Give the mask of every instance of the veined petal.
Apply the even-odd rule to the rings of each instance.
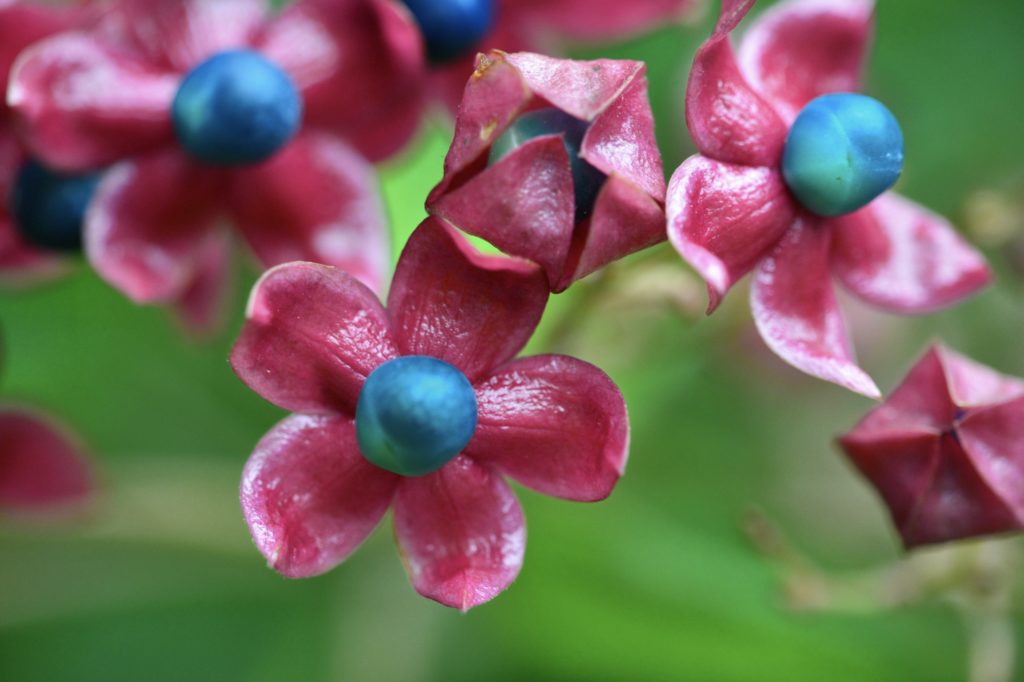
[[[223,179],[220,173],[194,165],[180,150],[170,150],[115,165],[102,179],[86,216],[84,237],[86,254],[100,275],[130,298],[141,303],[168,302],[177,299],[195,276],[204,245],[211,238],[218,215]]]
[[[251,388],[270,402],[289,410],[309,412],[339,412],[353,417],[359,392],[367,376],[380,364],[398,355],[383,308],[372,292],[345,272],[328,266],[310,263],[290,263],[268,270],[254,287],[248,305],[246,322],[231,354],[231,363],[237,375]]]
[[[872,36],[874,0],[786,0],[766,11],[753,23],[745,35],[739,50],[739,63],[744,74],[753,87],[772,101],[787,122],[791,122],[802,107],[816,97],[830,92],[855,92],[859,90],[864,58]]]
[[[753,88],[740,71],[728,36],[752,5],[754,0],[741,1],[724,2],[718,23],[712,36],[697,52],[690,74],[686,91],[686,123],[699,151],[707,157],[729,163],[763,166],[774,166],[779,162],[787,131],[785,124],[769,103]]]
[[[386,158],[402,148],[417,130],[422,111],[424,69],[422,39],[410,13],[393,0],[306,0],[291,5],[269,23],[256,43],[260,50],[292,76],[303,94],[305,103],[304,117],[307,124],[331,130],[346,138],[372,161]],[[463,81],[471,69],[462,73]]]
[[[822,229],[821,224],[805,216],[796,223],[777,244],[774,250],[757,268],[751,292],[751,307],[759,333],[771,349],[784,360],[807,374],[829,381],[872,398],[880,398],[880,392],[869,376],[855,364],[844,322],[833,292],[829,268],[830,230]]]
[[[388,300],[388,310],[401,353],[433,356],[451,363],[474,381],[515,356],[527,342],[538,324],[547,301],[548,287],[539,266],[519,259],[479,254],[457,231],[437,219],[427,218],[411,236],[399,260]]]
[[[713,311],[729,289],[767,255],[796,219],[796,208],[778,171],[764,167],[750,167],[723,163],[697,155],[684,162],[672,177],[667,196],[668,237],[678,252],[707,281],[709,292],[709,312]]]
[[[262,264],[269,267],[292,261],[310,261],[340,267],[378,293],[382,290],[388,265],[388,227],[378,190],[374,169],[367,161],[338,137],[325,133],[304,133],[267,162],[238,170],[233,176],[230,197],[231,211],[236,223]]]
[[[178,85],[178,75],[158,70],[131,53],[108,46],[84,33],[63,33],[39,42],[23,52],[13,67],[7,98],[32,154],[54,168],[73,171],[99,168],[125,157],[145,152],[172,141],[171,104]]]
[[[895,312],[922,313],[948,306],[974,293],[991,281],[991,274],[983,257],[961,237],[947,221],[916,204],[893,193],[887,193],[859,211],[830,220],[835,235],[833,245],[833,268],[843,284],[864,300]]]
[[[292,415],[278,424],[260,442],[244,468],[241,486],[242,508],[255,544],[273,569],[288,577],[299,578],[322,574],[345,560],[375,528],[390,505],[399,477],[369,463],[359,452],[354,425],[350,418],[337,416]]]
[[[268,6],[263,0],[119,0],[113,11],[109,12],[101,26],[102,31],[116,41],[126,43],[154,64],[172,71],[185,72],[212,55],[225,50],[248,47],[267,14]]]
[[[85,501],[93,490],[93,477],[81,446],[42,416],[17,408],[5,407],[0,410],[0,508],[15,511],[41,512]]]
[[[576,501],[596,501],[607,497],[624,471],[628,455],[629,427],[625,402],[612,380],[596,367],[572,357],[549,355],[521,359],[504,366],[476,386],[478,409],[477,430],[465,453],[469,456],[494,466],[524,485],[546,494]]]
[[[407,572],[417,592],[444,605],[465,611],[492,599],[507,588],[517,577],[523,561],[526,533],[524,517],[515,495],[504,481],[490,469],[461,455],[437,472],[423,477],[403,479],[395,498],[394,519],[396,536]]]

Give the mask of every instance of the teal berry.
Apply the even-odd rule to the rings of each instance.
[[[786,184],[803,206],[813,213],[824,216],[837,216],[855,211],[863,207],[895,184],[902,171],[904,152],[904,141],[901,129],[893,114],[877,100],[860,94],[837,93],[817,97],[803,108],[792,125],[785,143],[782,162],[782,171]]]
[[[374,465],[404,476],[420,476],[440,469],[462,451],[474,434],[477,421],[477,405],[474,390],[464,374],[449,363],[429,356],[404,356],[379,365],[368,377],[358,398],[356,413],[357,440],[363,456]]]
[[[270,157],[294,137],[300,127],[303,107],[301,98],[291,78],[278,67],[256,52],[245,50],[232,50],[219,53],[202,62],[186,75],[179,87],[172,105],[172,115],[175,131],[180,142],[193,157],[208,164],[233,166],[257,163]]]
[[[493,29],[497,14],[496,0],[404,0],[421,31],[429,61],[435,65],[450,62],[473,53],[487,34]]]
[[[46,250],[62,252],[76,252],[82,249],[82,232],[84,216],[100,179],[100,173],[65,174],[52,171],[29,159],[18,171],[10,197],[10,211],[19,234],[30,245]]]
[[[569,157],[575,197],[575,222],[580,222],[592,213],[597,196],[606,178],[604,174],[580,156],[583,139],[590,124],[555,108],[546,108],[533,111],[518,117],[491,146],[488,162],[491,166],[525,143],[537,137],[560,134]]]

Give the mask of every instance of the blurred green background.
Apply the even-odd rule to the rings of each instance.
[[[255,271],[241,275],[227,328],[210,341],[185,340],[164,311],[134,307],[82,267],[54,284],[0,296],[0,317],[7,345],[1,397],[47,408],[83,435],[95,453],[104,490],[87,517],[69,522],[0,522],[0,681],[269,680],[964,680],[973,654],[976,680],[988,664],[1005,674],[1015,644],[1024,645],[1016,567],[1023,549],[1015,538],[922,552],[905,562],[879,502],[834,449],[832,440],[872,406],[868,401],[785,368],[755,339],[743,291],[736,291],[712,319],[699,316],[703,291],[665,246],[626,261],[554,300],[531,351],[558,348],[603,366],[622,386],[632,413],[633,445],[629,469],[612,498],[596,506],[565,503],[520,490],[529,525],[527,560],[519,581],[495,601],[463,616],[416,596],[404,576],[387,521],[351,560],[324,577],[295,582],[272,573],[251,544],[237,504],[240,469],[258,438],[282,415],[235,379],[226,360]],[[1024,220],[1024,3],[881,0],[867,88],[899,116],[907,139],[908,163],[899,189],[985,238],[1000,281],[982,297],[928,319],[899,319],[848,306],[862,362],[886,390],[895,384],[929,339],[937,337],[1003,371],[1024,376],[1024,293],[1003,247]],[[647,61],[667,175],[692,151],[683,125],[682,90],[693,51],[710,29],[713,9],[704,18],[618,46],[575,50],[577,56],[629,57]],[[407,154],[381,169],[397,249],[422,216],[422,200],[439,177],[450,130],[435,120]],[[804,559],[793,556],[770,528],[780,529]]]

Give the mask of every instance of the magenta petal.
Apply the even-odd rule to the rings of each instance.
[[[18,511],[43,511],[85,501],[94,488],[93,477],[81,446],[41,416],[18,409],[8,407],[0,410],[0,508]]]
[[[869,376],[856,365],[842,317],[833,292],[829,270],[830,231],[806,217],[799,219],[777,245],[771,255],[764,259],[757,268],[751,292],[751,307],[759,333],[771,349],[785,361],[804,372],[873,398],[880,398],[880,392]]]
[[[219,173],[195,165],[180,152],[174,149],[116,165],[103,178],[87,213],[84,237],[86,254],[99,274],[133,300],[144,303],[167,302],[178,298],[195,276],[203,248],[213,234],[222,184]]]
[[[219,233],[205,243],[197,257],[195,271],[192,279],[178,299],[173,304],[176,312],[188,331],[198,335],[203,335],[214,330],[223,319],[229,297],[230,284],[233,271],[231,264],[231,253],[232,241],[229,234],[225,231]]]
[[[428,355],[447,361],[460,369],[473,381],[516,355],[529,339],[540,320],[548,298],[548,287],[542,272],[532,263],[514,258],[481,255],[455,230],[438,220],[427,218],[411,236],[399,260],[388,300],[388,310],[402,354]]]
[[[752,1],[741,3],[723,3],[723,10],[713,35],[697,52],[688,81],[686,93],[686,123],[699,151],[705,156],[724,162],[748,165],[775,166],[779,161],[788,129],[774,109],[751,86],[740,72],[729,39],[729,33],[750,8]]]
[[[354,425],[349,417],[293,415],[278,423],[260,442],[244,468],[241,486],[242,508],[255,544],[273,569],[288,577],[299,578],[322,574],[345,560],[370,534],[387,510],[400,478],[369,463],[359,452]]]
[[[32,44],[52,34],[73,28],[75,24],[87,18],[86,8],[47,5],[14,0],[0,4],[0,92],[6,92],[10,68],[21,51]]]
[[[514,0],[502,6],[505,20],[512,20],[527,26],[539,27],[538,33],[549,31],[568,38],[582,40],[621,40],[654,27],[659,24],[683,20],[698,4],[693,0],[630,0],[626,2],[619,0]],[[503,44],[494,44],[503,49],[509,49]]]
[[[291,261],[312,261],[340,267],[376,291],[382,291],[388,264],[388,229],[373,167],[339,138],[326,133],[305,133],[267,162],[237,171],[234,176],[229,200],[235,221],[262,264],[268,267]]]
[[[268,8],[264,0],[118,0],[114,10],[106,18],[102,28],[116,40],[126,43],[160,67],[184,73],[208,57],[225,50],[248,47],[267,14]]]
[[[73,170],[98,168],[125,157],[147,151],[173,139],[170,106],[180,78],[175,74],[157,71],[131,54],[108,47],[86,34],[66,33],[44,40],[25,51],[14,65],[7,97],[33,155],[58,168]]]
[[[290,6],[268,24],[263,35],[257,41],[257,47],[291,75],[304,95],[306,124],[331,130],[343,136],[373,161],[383,159],[403,148],[417,129],[422,112],[424,53],[419,32],[411,15],[402,5],[391,0],[305,0]],[[463,82],[470,70],[462,73]]]
[[[996,405],[982,407],[970,412],[957,427],[957,433],[965,451],[984,480],[1014,512],[1017,520],[1015,527],[1024,527],[1024,396]]]
[[[991,274],[983,257],[960,237],[948,222],[918,205],[893,193],[881,196],[862,210],[831,220],[834,231],[833,256],[834,270],[845,286],[865,300],[895,312],[922,313],[945,307],[974,293],[990,282]]]
[[[597,501],[607,497],[624,471],[628,454],[629,428],[625,402],[612,380],[596,367],[571,357],[549,355],[519,359],[505,366],[477,385],[478,423],[476,433],[465,451],[468,456],[493,465],[522,484],[545,494],[578,501]]]
[[[573,239],[575,202],[568,155],[561,139],[554,136],[545,136],[527,142],[494,165],[482,171],[456,190],[442,196],[429,209],[432,214],[471,234],[485,239],[506,253],[536,262],[543,267],[553,288],[562,280]]]
[[[776,170],[764,167],[750,167],[721,163],[699,155],[690,157],[674,174],[669,185],[667,207],[668,237],[678,252],[707,281],[710,297],[709,312],[713,310],[727,291],[768,253],[792,224],[796,215],[796,209],[780,175]]]
[[[617,176],[611,176],[604,184],[598,196],[593,213],[586,227],[577,230],[569,263],[574,268],[566,271],[561,281],[553,290],[562,291],[573,282],[627,255],[654,245],[665,239],[665,214],[661,206],[648,194],[630,182]]]
[[[248,305],[246,322],[231,354],[231,363],[237,375],[251,388],[266,399],[286,409],[309,412],[340,412],[353,416],[357,399],[364,380],[379,364],[398,356],[384,310],[372,292],[345,272],[328,266],[310,263],[290,263],[268,270],[254,287]]]
[[[751,85],[771,100],[788,121],[792,120],[802,107],[817,96],[832,92],[855,92],[859,90],[863,60],[872,35],[874,0],[787,0],[769,9],[755,21],[745,35],[739,51],[740,66]]]
[[[461,455],[438,472],[423,477],[403,479],[395,498],[394,519],[396,536],[407,572],[417,592],[444,605],[465,611],[492,599],[507,588],[518,576],[524,556],[526,535],[525,522],[517,499],[506,483],[490,469]]]
[[[972,360],[944,346],[938,346],[933,350],[942,365],[950,396],[955,405],[963,409],[1013,400],[1024,395],[1024,380],[1014,377],[1005,375]]]
[[[645,65],[639,61],[602,59],[587,61],[563,59],[527,52],[505,55],[506,61],[517,69],[532,92],[556,107],[582,120],[591,121],[604,111],[638,78],[642,78],[645,71]]]

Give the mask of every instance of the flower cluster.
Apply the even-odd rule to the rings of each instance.
[[[618,260],[667,239],[708,284],[710,313],[737,282],[752,272],[751,306],[758,331],[773,351],[800,370],[873,398],[881,393],[855,359],[832,285],[833,276],[859,298],[896,313],[921,313],[943,308],[979,291],[991,278],[984,260],[945,219],[890,191],[902,172],[905,137],[896,117],[880,102],[857,92],[873,26],[872,1],[785,0],[755,19],[735,52],[730,39],[755,0],[723,0],[715,30],[697,53],[686,89],[686,122],[699,151],[665,180],[643,62],[628,60],[570,60],[538,53],[554,41],[618,38],[689,12],[694,0],[299,0],[274,13],[260,0],[99,0],[59,9],[12,1],[0,7],[0,64],[8,99],[0,121],[0,188],[11,200],[0,208],[0,269],[15,272],[53,264],[37,250],[83,250],[96,273],[135,302],[170,304],[196,329],[214,325],[224,304],[235,234],[264,273],[253,289],[230,365],[252,391],[291,413],[258,443],[243,472],[241,502],[253,539],[274,570],[293,578],[322,574],[349,557],[389,511],[409,578],[419,594],[464,611],[506,590],[519,573],[525,549],[524,514],[505,477],[544,494],[575,501],[599,501],[612,494],[628,458],[629,430],[625,401],[611,378],[587,362],[559,354],[517,358],[539,324],[550,296]],[[890,398],[840,443],[888,504],[907,547],[1020,528],[1024,512],[1024,454],[1019,445],[1024,385],[939,347],[931,351]],[[412,233],[399,259],[383,306],[378,297],[389,277],[389,232],[372,165],[405,148],[433,99],[457,112],[442,179],[423,202],[429,217]],[[33,415],[9,409],[0,413],[0,506],[29,505],[85,495],[91,482],[78,448]],[[502,255],[476,252],[466,234],[488,240]]]

